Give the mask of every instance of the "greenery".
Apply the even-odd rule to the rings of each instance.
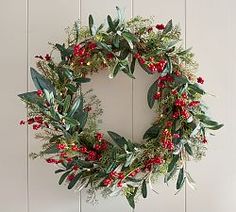
[[[171,19],[166,25],[160,24],[154,25],[152,20],[137,17],[125,22],[118,7],[116,19],[107,15],[107,29],[103,23],[97,27],[92,16],[89,15],[89,27],[80,27],[77,21],[72,28],[67,29],[67,41],[62,44],[52,44],[52,52],[44,56],[37,56],[37,71],[31,67],[31,74],[36,90],[18,95],[27,105],[29,112],[26,122],[22,120],[21,124],[27,123],[37,130],[36,137],[45,141],[40,152],[31,154],[32,158],[43,157],[48,163],[57,164],[58,168],[55,173],[60,174],[59,184],[66,182],[68,189],[74,188],[79,190],[89,186],[89,198],[95,197],[94,192],[100,190],[106,197],[121,193],[125,195],[131,207],[135,208],[135,198],[140,195],[145,199],[148,194],[147,186],[152,184],[159,176],[164,176],[166,184],[176,175],[176,189],[180,191],[186,179],[190,184],[194,182],[185,169],[185,161],[198,160],[205,156],[208,130],[217,130],[223,126],[207,116],[206,109],[200,98],[206,93],[200,85],[205,81],[201,78],[196,76],[197,65],[190,49],[184,49],[181,44],[181,34],[178,26],[174,26]],[[105,68],[113,79],[120,72],[134,79],[134,71],[138,64],[148,75],[155,76],[156,80],[151,84],[147,94],[147,102],[150,108],[157,112],[155,121],[145,133],[141,145],[114,132],[109,131],[104,135],[99,130],[99,120],[103,111],[99,99],[90,91],[84,91],[82,87],[84,83],[90,83],[91,74]],[[60,53],[60,60],[53,59],[56,52]]]

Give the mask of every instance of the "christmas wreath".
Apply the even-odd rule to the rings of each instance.
[[[123,193],[127,199],[131,207],[135,208],[135,197],[140,196],[147,197],[147,184],[153,189],[152,184],[158,177],[163,176],[165,184],[176,176],[176,190],[180,190],[186,180],[190,185],[194,182],[185,168],[186,161],[201,159],[205,155],[208,130],[217,130],[223,126],[212,120],[206,115],[207,108],[201,100],[206,93],[199,84],[204,84],[204,78],[196,76],[197,65],[193,58],[193,54],[190,49],[184,49],[181,44],[180,31],[179,26],[173,26],[171,19],[166,25],[160,24],[153,25],[153,20],[137,17],[125,22],[118,7],[117,10],[117,17],[113,18],[108,14],[106,25],[95,26],[93,17],[89,15],[89,27],[80,27],[78,22],[66,30],[68,36],[66,42],[62,44],[52,44],[52,52],[43,56],[37,56],[37,70],[30,68],[32,79],[37,90],[20,94],[19,97],[26,103],[28,110],[27,119],[20,122],[21,126],[26,123],[37,131],[36,137],[45,141],[39,153],[31,153],[32,158],[43,157],[47,163],[54,164],[59,168],[54,172],[60,174],[59,184],[66,183],[69,189],[74,188],[80,190],[87,187],[91,198],[95,192],[100,190],[104,196],[111,196],[115,194]],[[143,136],[143,142],[134,142],[112,131],[107,131],[106,135],[99,131],[99,119],[102,113],[101,103],[91,90],[83,91],[82,85],[91,81],[92,74],[101,70],[107,70],[110,78],[114,78],[118,73],[122,72],[132,79],[137,63],[149,76],[157,78],[147,91],[147,102],[150,108],[155,108],[156,112],[155,120]],[[55,60],[54,52],[60,53],[60,59]]]

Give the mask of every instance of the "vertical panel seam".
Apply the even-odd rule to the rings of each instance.
[[[134,142],[134,79],[131,79],[131,107],[132,111],[131,116],[131,132],[132,142]],[[130,0],[131,6],[131,11],[130,15],[132,19],[133,17],[134,12],[133,10],[134,4],[134,0]],[[136,209],[131,209],[131,212],[134,212],[135,210]]]
[[[184,47],[186,50],[187,44],[187,0],[185,0],[184,3]],[[184,211],[187,212],[187,184],[185,180],[184,198]],[[185,162],[185,170],[187,170],[187,162]]]
[[[82,202],[81,191],[79,191],[78,198],[78,212],[82,212],[82,204],[81,206]],[[81,1],[83,0],[78,0],[78,10],[79,24],[79,28],[81,24],[81,6],[82,2]]]
[[[26,87],[27,93],[29,90],[29,79],[28,75],[29,61],[29,0],[27,0],[25,1],[26,5],[26,41]],[[29,156],[28,158],[29,152],[29,128],[27,124],[26,129],[26,194],[27,198],[26,203],[27,204],[26,207],[27,212],[31,211],[30,210],[29,195]],[[29,114],[28,106],[26,109],[26,115],[28,118],[28,112]]]

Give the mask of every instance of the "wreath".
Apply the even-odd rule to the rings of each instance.
[[[154,25],[152,20],[137,17],[125,22],[121,12],[117,7],[117,17],[113,18],[108,14],[106,25],[95,26],[93,17],[89,15],[89,27],[80,27],[79,21],[66,30],[67,36],[66,42],[62,44],[52,44],[52,51],[44,56],[36,55],[38,72],[34,68],[30,69],[33,82],[37,90],[20,94],[19,97],[26,103],[28,110],[27,119],[20,121],[20,125],[27,124],[37,131],[36,137],[45,141],[39,153],[31,153],[32,158],[43,157],[47,163],[54,164],[59,168],[54,172],[61,174],[59,184],[66,183],[70,189],[80,190],[87,187],[90,199],[95,196],[95,192],[100,190],[104,197],[123,193],[127,199],[131,207],[135,208],[135,199],[139,196],[147,197],[147,185],[154,190],[152,184],[158,177],[164,177],[164,182],[168,183],[172,178],[176,178],[176,187],[177,191],[181,189],[185,181],[191,184],[195,183],[185,168],[185,162],[192,160],[199,160],[205,155],[207,139],[210,130],[217,130],[223,126],[207,116],[207,108],[201,100],[206,93],[201,86],[204,82],[203,77],[197,77],[194,71],[198,68],[190,49],[184,49],[181,44],[181,35],[179,27],[173,25],[171,19],[166,25],[160,24]],[[114,78],[118,73],[122,72],[134,80],[135,67],[137,63],[151,77],[155,76],[155,80],[148,90],[147,95],[148,106],[156,111],[155,120],[143,136],[143,141],[138,143],[125,138],[113,131],[108,131],[104,135],[99,129],[99,120],[102,113],[101,102],[91,90],[83,91],[82,85],[91,81],[91,75],[101,70],[107,70],[110,78]],[[60,56],[60,60],[53,54],[57,52]]]

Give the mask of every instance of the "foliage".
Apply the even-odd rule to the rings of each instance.
[[[107,20],[108,28],[104,28],[103,24],[97,27],[92,16],[89,16],[89,27],[82,27],[76,22],[72,29],[68,28],[67,33],[68,37],[66,42],[62,44],[53,44],[53,51],[45,56],[37,56],[37,70],[31,68],[31,76],[37,90],[18,95],[27,105],[30,112],[26,122],[40,132],[36,134],[37,138],[43,139],[44,143],[40,153],[32,153],[32,158],[44,157],[48,163],[57,164],[59,168],[54,172],[61,175],[59,184],[66,182],[69,189],[74,188],[79,190],[85,187],[89,187],[90,197],[98,190],[102,190],[105,197],[120,193],[125,195],[131,207],[135,208],[135,199],[140,193],[145,199],[148,194],[147,184],[151,185],[154,178],[160,175],[165,175],[165,184],[177,175],[176,189],[180,191],[186,179],[193,183],[190,176],[185,170],[185,162],[194,159],[200,159],[205,153],[206,138],[208,130],[216,130],[224,126],[212,120],[208,117],[201,99],[205,92],[201,86],[204,81],[201,77],[196,78],[195,71],[197,67],[190,49],[185,49],[181,46],[180,31],[179,27],[172,24],[172,20],[165,25],[161,24],[154,26],[151,20],[137,17],[125,22],[118,7],[117,10],[117,17],[113,18],[108,15]],[[104,136],[98,129],[99,117],[102,113],[101,102],[89,91],[83,91],[82,85],[90,82],[90,74],[106,68],[112,78],[122,72],[133,79],[136,64],[139,64],[148,75],[155,76],[156,80],[151,84],[147,94],[147,101],[150,108],[156,108],[157,118],[143,136],[143,141],[140,145],[109,130]],[[59,52],[61,60],[57,61],[53,58],[54,52]]]

